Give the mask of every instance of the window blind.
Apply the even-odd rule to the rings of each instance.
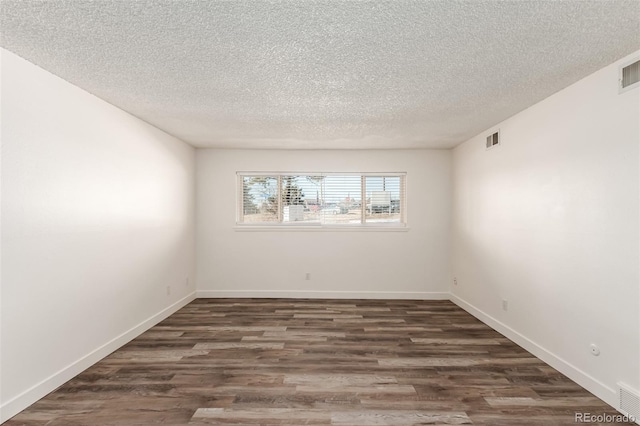
[[[406,173],[264,173],[238,172],[239,191],[238,224],[245,225],[329,225],[333,226],[390,225],[404,225],[406,221]]]

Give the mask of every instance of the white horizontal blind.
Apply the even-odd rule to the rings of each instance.
[[[254,224],[267,223],[275,223],[279,222],[278,192],[278,176],[257,175],[251,176],[239,176],[241,183],[241,197],[242,201],[239,214],[241,223],[250,223]]]
[[[339,226],[388,224],[403,225],[405,221],[406,192],[405,187],[406,173],[375,174],[331,173],[267,173],[263,174],[239,172],[238,179],[240,188],[238,224],[259,225],[334,225]]]
[[[365,211],[365,223],[399,223],[403,222],[402,217],[404,210],[403,201],[405,197],[404,182],[403,176],[381,176],[366,176],[365,179],[366,206]]]

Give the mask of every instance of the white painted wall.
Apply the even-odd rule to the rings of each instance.
[[[22,59],[2,49],[2,255],[1,358],[2,420],[16,413],[194,297],[194,225],[195,157],[193,148]],[[172,286],[171,296],[166,295],[166,286]]]
[[[452,290],[456,301],[544,359],[611,404],[617,406],[614,393],[618,380],[640,390],[640,356],[639,195],[640,89],[618,95],[618,66],[616,62],[457,147],[453,154],[453,212],[452,269],[458,283]],[[485,151],[485,135],[498,128],[504,145]],[[600,346],[601,356],[590,355],[589,346],[592,342]],[[502,311],[501,300],[508,300],[508,312]]]
[[[278,151],[197,149],[197,256],[198,296],[304,297],[369,297],[448,298],[450,270],[449,250],[450,232],[450,151],[437,150],[375,151]],[[405,232],[286,231],[250,232],[235,230],[236,206],[236,171],[357,172],[407,172],[408,220],[409,230]],[[305,281],[306,272],[311,273],[311,280]]]

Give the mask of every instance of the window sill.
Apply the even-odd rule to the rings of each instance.
[[[340,226],[330,225],[237,225],[232,229],[239,232],[408,232],[410,228],[405,225],[397,225],[393,226],[385,225],[344,225]]]

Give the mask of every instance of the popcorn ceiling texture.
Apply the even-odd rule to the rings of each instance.
[[[485,130],[602,67],[640,48],[640,1],[633,1],[342,1],[166,1],[1,0],[1,46],[175,136],[198,147],[275,148],[449,148]]]

